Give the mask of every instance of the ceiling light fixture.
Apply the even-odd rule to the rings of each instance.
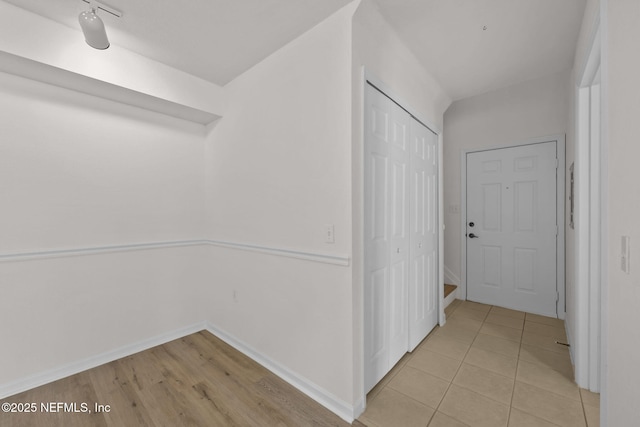
[[[97,1],[91,0],[81,0],[90,5],[91,10],[82,12],[79,16],[79,22],[83,32],[87,44],[93,48],[102,50],[107,49],[110,45],[106,32],[105,26],[102,20],[96,13],[99,9],[119,18],[123,16],[121,12]]]

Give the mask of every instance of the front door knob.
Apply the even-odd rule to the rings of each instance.
[[[475,233],[470,233],[469,236],[469,238],[478,238],[480,237],[474,234]]]

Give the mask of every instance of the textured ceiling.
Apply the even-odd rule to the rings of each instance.
[[[572,64],[586,0],[375,0],[385,18],[395,29],[397,33],[454,100],[471,96],[569,69]]]
[[[471,96],[554,73],[570,68],[586,0],[373,0],[385,18],[412,51],[454,100]],[[351,1],[346,0],[104,0],[107,4],[123,11],[124,15],[120,20],[100,12],[112,43],[220,85],[224,85]],[[3,0],[78,30],[77,15],[89,6],[81,0]]]

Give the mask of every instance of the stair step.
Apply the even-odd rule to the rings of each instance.
[[[446,284],[444,286],[444,296],[445,298],[449,295],[456,290],[457,286],[456,285]]]

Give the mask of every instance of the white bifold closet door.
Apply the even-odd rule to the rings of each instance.
[[[365,237],[365,386],[367,392],[392,368],[407,351],[412,351],[437,323],[437,181],[437,136],[389,98],[368,84],[365,99]]]
[[[437,267],[438,244],[437,219],[438,207],[437,178],[438,174],[437,135],[413,118],[411,124],[411,191],[410,204],[411,208],[410,221],[410,256],[411,262],[409,296],[409,349],[413,350],[437,324],[438,279],[439,275]]]

